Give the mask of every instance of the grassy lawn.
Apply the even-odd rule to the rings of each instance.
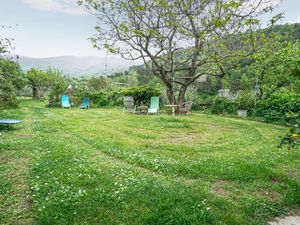
[[[0,111],[0,118],[7,117],[25,120],[22,124],[9,131],[0,131],[0,224],[168,224],[265,224],[269,218],[299,207],[300,203],[300,152],[277,148],[279,136],[284,134],[287,129],[280,126],[204,114],[196,114],[174,118],[166,115],[154,116],[144,116],[124,114],[118,109],[63,110],[44,108],[45,103],[23,100],[20,109]]]

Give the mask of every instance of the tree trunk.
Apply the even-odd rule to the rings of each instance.
[[[187,90],[187,86],[183,85],[182,85],[179,92],[178,97],[178,105],[181,106],[182,106],[185,101],[185,95]]]
[[[168,87],[167,86],[167,91],[166,95],[167,93],[167,97],[168,99],[170,104],[176,104],[176,100],[174,91],[172,86]]]
[[[36,86],[33,86],[32,89],[33,98],[36,99],[38,98],[38,90]]]

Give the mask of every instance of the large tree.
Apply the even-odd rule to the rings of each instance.
[[[170,103],[183,104],[188,87],[203,75],[209,75],[223,77],[226,73],[225,68],[238,59],[252,54],[264,40],[264,36],[259,35],[260,22],[257,18],[261,15],[272,10],[272,0],[153,0],[80,0],[79,4],[83,5],[98,17],[97,34],[91,39],[96,47],[101,49],[105,48],[113,53],[120,54],[123,58],[133,60],[142,59],[147,67],[156,76],[160,78],[165,85]]]
[[[43,98],[43,89],[49,87],[51,81],[49,76],[48,73],[44,72],[44,71],[33,68],[31,68],[28,72],[27,70],[26,78],[28,79],[28,83],[32,89],[32,92],[33,98],[38,99],[40,99],[42,96]]]
[[[300,45],[299,41],[291,42],[281,42],[281,40],[276,40],[279,38],[274,38],[272,42],[262,48],[256,53],[253,55],[254,63],[245,68],[249,73],[253,73],[260,88],[260,97],[262,97],[266,94],[271,94],[281,88],[286,88],[291,91],[300,92]]]
[[[12,43],[12,39],[2,36],[0,32],[0,108],[4,107],[8,107],[17,106],[16,90],[20,90],[24,87],[25,83],[24,75],[21,70],[19,64],[6,57],[6,53],[8,55],[13,48]],[[0,31],[10,27],[0,25]]]

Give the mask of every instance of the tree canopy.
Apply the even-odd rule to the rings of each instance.
[[[225,76],[226,72],[224,68],[239,58],[252,54],[265,40],[265,35],[262,35],[257,31],[261,24],[257,17],[272,10],[271,1],[265,0],[254,1],[250,0],[229,1],[225,0],[154,0],[150,1],[146,0],[82,0],[78,2],[84,5],[99,18],[96,28],[97,34],[91,39],[95,47],[108,50],[112,53],[119,54],[124,58],[133,60],[142,59],[149,70],[165,84],[169,101],[183,103],[187,87],[195,82],[201,75]],[[175,96],[175,87],[179,90],[177,100]],[[280,17],[273,17],[272,22],[273,23]],[[189,51],[181,52],[184,47]]]

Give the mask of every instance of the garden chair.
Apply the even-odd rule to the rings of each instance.
[[[135,114],[136,110],[136,106],[134,104],[134,100],[132,96],[124,96],[124,105],[123,112],[127,112]]]
[[[159,97],[151,97],[151,99],[150,106],[148,110],[148,114],[150,113],[151,115],[151,113],[155,114],[159,114]]]
[[[187,115],[191,113],[192,106],[193,102],[192,101],[189,101],[185,102],[183,104],[179,105],[179,113],[181,114],[185,114]]]
[[[61,97],[62,102],[61,107],[64,108],[70,108],[71,110],[71,105],[69,100],[69,96],[67,95],[62,95],[62,99]]]
[[[90,98],[86,96],[83,98],[83,101],[80,107],[82,109],[89,109],[90,107]]]

